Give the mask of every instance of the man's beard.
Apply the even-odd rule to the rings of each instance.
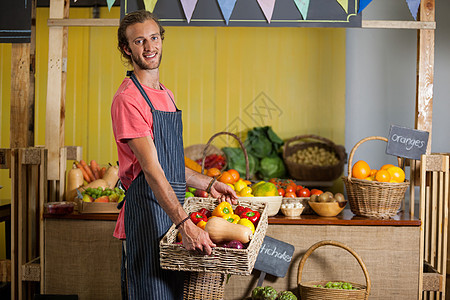
[[[162,58],[162,53],[160,53],[159,59],[156,65],[157,66],[154,66],[154,62],[148,63],[140,56],[138,56],[133,53],[132,53],[131,57],[133,62],[141,69],[144,70],[149,70],[158,69],[160,65]]]

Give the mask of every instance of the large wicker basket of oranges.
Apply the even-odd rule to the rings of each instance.
[[[387,165],[379,170],[371,170],[368,164],[363,161],[358,161],[352,166],[353,156],[357,148],[363,143],[367,141],[374,140],[389,141],[384,137],[374,136],[365,138],[358,142],[351,151],[348,164],[348,176],[343,177],[351,210],[354,214],[363,216],[381,218],[388,218],[397,214],[409,184],[405,179],[404,171],[400,168],[392,165]]]

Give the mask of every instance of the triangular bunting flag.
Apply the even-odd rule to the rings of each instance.
[[[109,12],[111,9],[111,8],[113,5],[115,1],[116,0],[107,0],[107,5]]]
[[[269,24],[271,21],[275,3],[275,0],[257,0],[257,1],[263,12]]]
[[[227,25],[228,25],[230,17],[234,8],[235,4],[237,0],[218,0],[218,3],[224,17]]]
[[[337,0],[337,1],[342,7],[347,14],[348,12],[348,0]]]
[[[372,0],[360,0],[359,4],[359,8],[358,13],[362,12]]]
[[[180,0],[181,3],[188,23],[190,23],[191,18],[196,5],[198,0]]]
[[[145,11],[146,10],[152,12],[153,12],[154,8],[156,4],[157,0],[144,0]]]
[[[307,17],[309,6],[310,0],[294,0],[295,3],[303,18],[305,21],[307,18]]]
[[[415,20],[417,20],[417,15],[420,4],[420,0],[406,0],[408,6],[411,13]]]

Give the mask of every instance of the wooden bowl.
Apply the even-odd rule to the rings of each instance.
[[[269,196],[265,197],[238,197],[238,200],[244,200],[252,202],[264,202],[268,203],[267,210],[268,216],[273,216],[277,215],[280,209],[282,201],[282,196]]]
[[[345,207],[347,203],[347,201],[343,202],[319,202],[307,201],[310,206],[314,211],[314,212],[320,216],[327,217],[333,217],[339,214]]]

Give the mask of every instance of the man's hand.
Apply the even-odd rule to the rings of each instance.
[[[212,197],[217,198],[220,202],[226,201],[230,203],[231,204],[237,204],[237,195],[235,191],[228,185],[224,183],[216,181],[211,188],[211,189],[210,193]]]
[[[180,232],[182,236],[182,242],[184,247],[188,250],[193,250],[207,255],[211,255],[213,247],[217,246],[211,241],[208,233],[202,229],[196,226],[192,221],[188,220],[180,226]]]

